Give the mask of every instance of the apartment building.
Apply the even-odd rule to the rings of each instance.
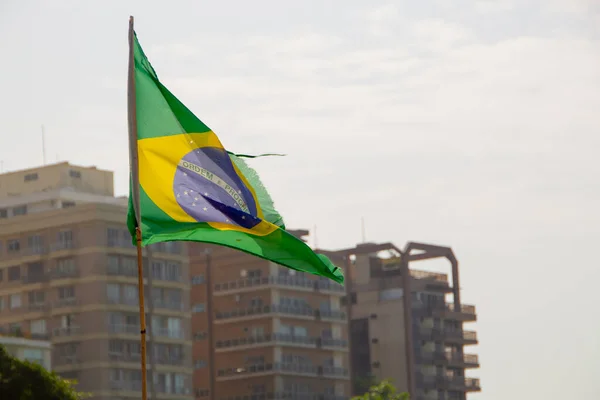
[[[402,251],[389,243],[379,244],[364,244],[328,255],[346,264],[346,275],[350,301],[344,300],[345,310],[351,315],[350,334],[353,387],[354,394],[364,393],[372,381],[391,379],[399,390],[410,392],[413,400],[465,400],[468,393],[480,391],[479,379],[467,377],[466,371],[480,367],[477,355],[465,352],[465,346],[478,344],[476,332],[465,329],[465,324],[476,320],[475,306],[461,304],[458,268],[458,262],[450,248],[410,242]],[[413,269],[415,261],[445,259],[450,263],[450,274]]]
[[[20,360],[36,363],[48,370],[51,370],[51,345],[50,341],[37,339],[35,335],[28,335],[18,331],[14,332],[6,332],[0,331],[0,346],[4,347],[10,355]]]
[[[334,400],[349,399],[350,387],[348,364],[347,315],[339,309],[344,290],[342,286],[324,278],[298,272],[229,248],[199,244],[190,248],[192,323],[194,379],[195,397],[215,400],[254,400],[265,399]]]
[[[42,167],[0,175],[0,329],[24,332],[48,339],[52,345],[52,368],[62,376],[79,381],[78,390],[93,393],[93,400],[120,400],[141,398],[140,335],[136,250],[126,229],[127,199],[114,197],[112,172],[60,163]],[[145,289],[148,330],[148,392],[151,399],[192,400],[190,319],[189,304],[189,267],[187,249],[183,243],[166,243],[144,250]]]

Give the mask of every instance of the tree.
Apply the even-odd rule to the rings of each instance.
[[[80,400],[88,396],[73,389],[73,382],[62,378],[55,373],[46,370],[38,364],[19,360],[9,354],[4,347],[0,345],[0,397],[13,400]]]
[[[364,395],[360,396],[353,397],[352,400],[409,400],[409,396],[408,393],[398,393],[394,385],[388,380],[384,380],[378,384],[371,386],[369,390]]]

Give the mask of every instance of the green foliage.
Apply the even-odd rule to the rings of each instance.
[[[386,379],[378,384],[373,385],[364,395],[360,396],[353,397],[352,400],[409,400],[409,396],[408,393],[398,393],[397,390],[391,382]]]
[[[73,386],[73,382],[62,378],[55,373],[47,371],[41,366],[37,364],[19,360],[9,354],[4,347],[0,345],[0,397],[13,400],[80,400],[88,397],[88,395],[76,392]]]

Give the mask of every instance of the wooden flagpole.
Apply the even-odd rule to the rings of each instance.
[[[137,142],[137,123],[136,100],[135,75],[134,54],[134,18],[130,15],[129,26],[129,56],[128,79],[128,123],[130,156],[131,184],[133,189],[131,193],[136,222],[136,236],[138,279],[139,306],[140,320],[142,391],[142,400],[147,400],[146,341],[146,325],[144,305],[144,289],[143,266],[142,240],[139,185],[139,170]]]

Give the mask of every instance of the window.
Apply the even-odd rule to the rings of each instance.
[[[247,277],[250,278],[257,278],[261,276],[262,275],[262,271],[259,269],[255,269],[257,270],[249,270],[247,273]]]
[[[209,391],[208,389],[196,389],[195,391],[196,397],[208,397],[210,392]]]
[[[21,294],[19,293],[15,294],[10,295],[10,309],[13,309],[20,308],[22,304],[21,301]]]
[[[35,263],[31,263],[27,265],[27,274],[29,279],[31,279],[40,278],[44,276],[44,270],[43,265],[40,261]]]
[[[36,254],[41,252],[43,247],[43,243],[42,238],[40,235],[33,235],[28,238],[28,248],[32,250]]]
[[[34,181],[38,179],[38,174],[36,173],[29,173],[24,176],[24,181],[27,182]]]
[[[62,201],[62,208],[66,208],[75,207],[76,203],[73,201]]]
[[[132,257],[122,257],[121,259],[122,267],[122,271],[121,269],[122,274],[129,276],[133,276],[137,275],[137,262],[136,258]]]
[[[246,359],[246,364],[256,365],[259,364],[264,364],[265,361],[264,356],[260,355],[262,356],[247,356]]]
[[[4,273],[4,270],[0,269],[0,282],[2,282]]]
[[[73,232],[70,230],[65,230],[67,231],[62,231],[58,233],[58,241],[60,245],[64,248],[70,248],[72,247],[73,239]]]
[[[7,249],[9,253],[13,253],[21,251],[20,250],[20,243],[18,239],[15,239],[7,241]]]
[[[108,255],[108,258],[107,263],[110,269],[113,270],[118,270],[119,264],[119,257],[116,255]]]
[[[255,297],[251,299],[250,298],[249,305],[252,308],[257,308],[262,307],[263,303],[263,300],[259,297]]]
[[[73,170],[69,170],[69,176],[72,178],[81,178],[81,172],[79,171]]]
[[[251,337],[255,338],[259,338],[264,336],[264,327],[262,326],[251,327]]]
[[[75,264],[74,259],[70,258],[63,258],[65,259],[60,259],[57,261],[57,265],[56,269],[59,274],[71,274],[75,272]]]
[[[21,270],[20,266],[14,266],[8,268],[8,281],[13,281],[20,280],[21,276]]]
[[[65,299],[74,298],[75,296],[75,291],[74,286],[65,286],[59,288],[59,299]]]
[[[108,283],[107,286],[107,297],[109,302],[112,303],[119,303],[120,301],[120,285],[115,283]]]
[[[138,290],[137,286],[133,285],[124,285],[124,299],[127,304],[133,304],[137,305],[139,302]]]
[[[165,242],[163,243],[165,251],[165,252],[173,254],[179,254],[181,251],[181,245],[180,243],[175,241],[170,241],[172,242]]]
[[[121,354],[123,351],[123,342],[119,340],[110,340],[109,345],[109,353],[114,354]]]
[[[23,356],[27,361],[39,363],[43,363],[43,354],[41,349],[24,349],[23,352]]]
[[[13,216],[26,215],[27,213],[27,205],[21,205],[23,206],[14,207],[13,210]]]
[[[41,335],[46,334],[46,321],[42,319],[43,320],[34,320],[30,322],[30,332],[33,334],[39,334]]]
[[[181,264],[176,262],[170,262],[167,264],[166,275],[166,279],[170,281],[180,281],[181,275]]]
[[[8,217],[8,213],[6,209],[0,209],[0,219],[4,219]]]
[[[208,335],[208,333],[206,332],[196,332],[195,334],[194,332],[193,339],[196,341],[203,340],[207,339]]]
[[[112,228],[108,228],[107,231],[107,242],[109,247],[115,247],[119,245],[120,239],[119,241],[120,235],[120,230],[118,229]]]
[[[379,297],[381,301],[398,299],[402,298],[403,292],[404,291],[400,288],[395,288],[391,289],[387,289],[380,292]]]
[[[205,304],[203,303],[197,303],[199,304],[194,304],[192,307],[192,312],[194,313],[205,312]]]
[[[252,392],[255,394],[259,394],[266,393],[266,386],[263,384],[259,384],[261,385],[252,385]]]
[[[197,285],[205,283],[205,279],[204,275],[201,274],[199,275],[192,276],[192,285]]]
[[[4,308],[4,297],[0,297],[0,310],[1,312]]]
[[[28,298],[30,306],[31,305],[43,304],[45,301],[45,292],[43,291],[32,291],[28,293]]]
[[[306,299],[299,298],[295,298],[281,297],[279,302],[281,306],[286,306],[296,308],[311,308],[306,300]]]
[[[204,360],[195,360],[194,363],[194,368],[197,369],[205,368],[207,365],[206,361]]]

